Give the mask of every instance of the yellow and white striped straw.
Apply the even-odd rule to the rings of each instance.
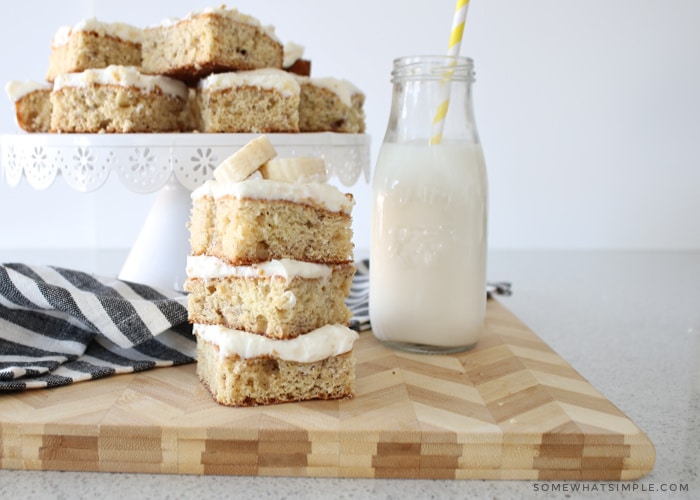
[[[469,0],[457,0],[450,36],[448,51],[448,56],[458,56],[460,51],[461,43],[469,4]]]
[[[469,0],[457,0],[453,18],[452,28],[451,29],[447,55],[455,57],[459,55],[469,2]],[[448,110],[450,97],[449,96],[449,80],[451,77],[451,71],[445,75],[446,97],[439,105],[433,120],[433,134],[430,140],[430,144],[440,144],[442,140],[442,136],[444,125],[444,121]]]

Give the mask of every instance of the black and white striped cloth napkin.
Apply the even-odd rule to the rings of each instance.
[[[356,270],[351,287],[350,293],[345,302],[352,313],[352,316],[349,327],[359,332],[370,329],[369,308],[369,260],[355,261]]]
[[[178,292],[160,290],[144,285],[53,266],[41,266],[10,263],[0,266],[0,391],[16,391],[34,388],[53,387],[115,375],[189,363],[195,361],[195,342],[190,325],[187,321],[186,296]],[[368,297],[369,293],[367,261],[359,263],[348,304],[353,314],[350,327],[357,330],[369,329]]]
[[[159,291],[151,287],[52,266],[30,266],[22,264],[0,265],[0,389],[5,391],[58,386],[107,376],[187,363],[194,361],[195,343],[187,320],[186,297],[180,293]]]

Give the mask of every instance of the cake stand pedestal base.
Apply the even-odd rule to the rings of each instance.
[[[119,279],[147,284],[153,287],[183,291],[183,287],[186,276],[186,257],[190,253],[189,236],[187,225],[191,205],[190,196],[191,192],[175,179],[171,178],[169,182],[161,188],[133,246],[119,274]]]

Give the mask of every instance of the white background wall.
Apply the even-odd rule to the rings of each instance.
[[[700,2],[693,0],[471,0],[462,53],[475,58],[477,73],[475,92],[476,113],[490,178],[490,246],[494,249],[700,249]],[[315,75],[348,78],[367,93],[366,112],[374,162],[382,139],[389,111],[391,90],[389,75],[393,58],[403,55],[445,52],[455,0],[408,1],[236,0],[227,4],[275,26],[280,38],[304,44]],[[107,185],[95,193],[82,194],[68,188],[60,177],[47,191],[33,190],[24,179],[16,189],[0,184],[0,249],[45,247],[128,248],[135,238],[155,196],[129,193],[113,175]],[[43,79],[48,62],[50,39],[57,28],[89,17],[144,26],[219,3],[208,1],[66,0],[56,1],[25,0],[13,3],[13,14],[5,10],[0,19],[0,84],[12,80]],[[352,189],[358,201],[355,217],[356,246],[369,247],[369,185],[360,184]],[[0,97],[0,133],[17,132],[10,99]]]

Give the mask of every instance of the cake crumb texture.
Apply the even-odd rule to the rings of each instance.
[[[198,105],[201,115],[201,127],[203,133],[299,133],[299,95],[285,96],[275,90],[263,89],[251,86],[241,86],[236,88],[216,91],[206,90],[199,90]]]
[[[178,97],[159,93],[145,93],[136,88],[116,85],[92,85],[84,87],[64,87],[51,93],[52,110],[50,127],[52,132],[79,133],[127,133],[176,132],[180,130],[186,101]]]
[[[37,90],[26,95],[15,102],[15,113],[17,125],[24,130],[28,132],[44,133],[49,132],[51,121],[51,104],[50,97],[51,89],[46,90]]]

